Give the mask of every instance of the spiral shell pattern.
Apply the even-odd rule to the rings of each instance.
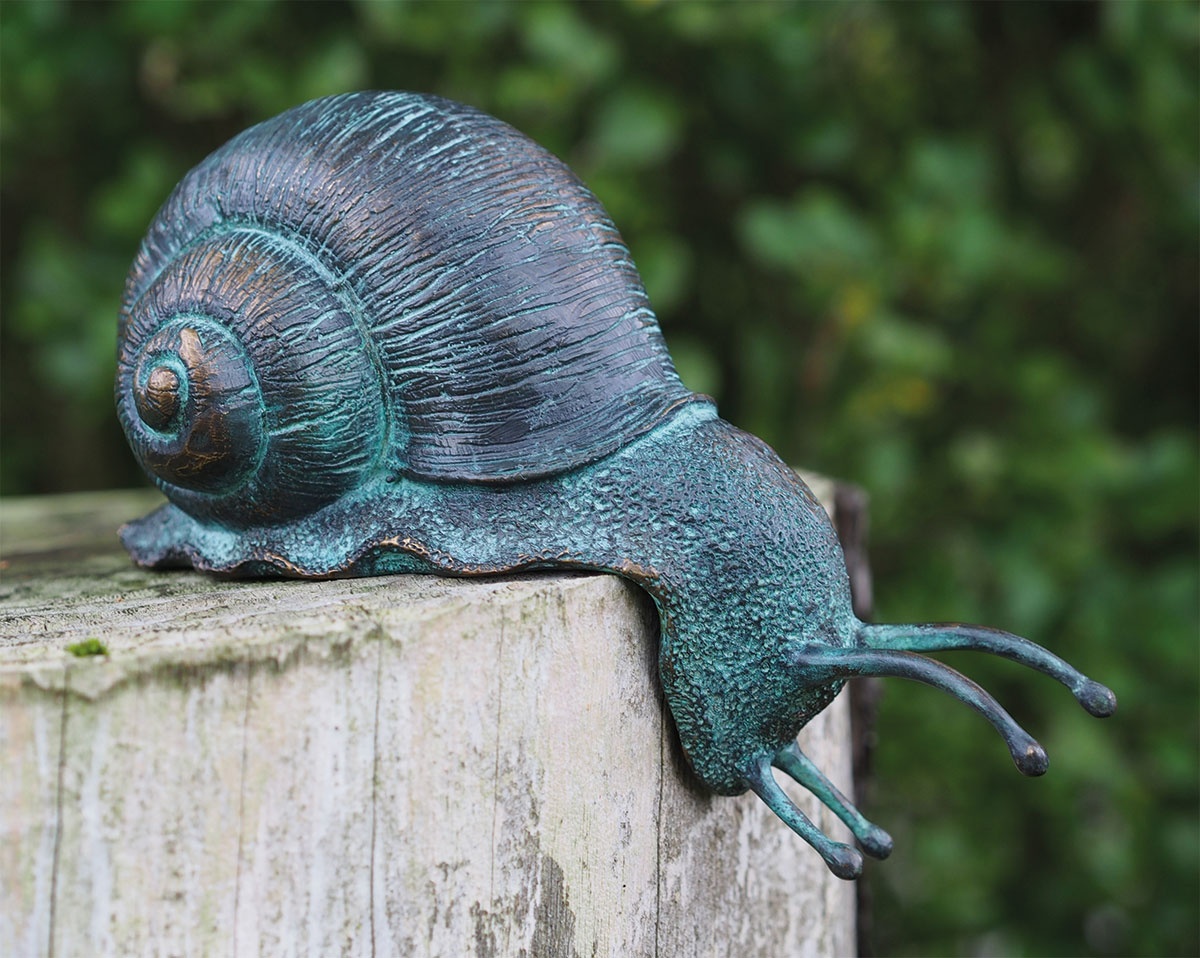
[[[141,463],[175,503],[194,516],[234,525],[269,524],[311,512],[377,477],[504,483],[565,472],[609,454],[657,425],[677,406],[696,398],[680,384],[628,251],[600,204],[561,162],[512,128],[476,110],[434,97],[401,93],[357,93],[313,101],[251,128],[211,155],[182,180],[151,224],[126,285],[120,323],[117,404],[122,424]]]

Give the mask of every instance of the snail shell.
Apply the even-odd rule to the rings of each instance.
[[[126,284],[119,327],[118,413],[136,456],[172,501],[192,515],[236,525],[270,523],[309,513],[380,474],[443,481],[504,482],[560,473],[599,459],[654,427],[675,407],[696,398],[679,382],[629,252],[599,202],[562,163],[514,129],[474,109],[428,95],[372,92],[331,97],[294,108],[237,136],[191,171],[172,193],[150,226]]]

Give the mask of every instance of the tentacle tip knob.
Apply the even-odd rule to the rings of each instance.
[[[1027,776],[1034,777],[1041,776],[1047,771],[1049,762],[1045,749],[1038,742],[1030,742],[1021,753],[1014,749],[1013,756],[1014,762],[1021,773]]]
[[[1116,711],[1117,703],[1115,694],[1108,688],[1095,681],[1087,680],[1075,693],[1077,700],[1087,712],[1096,717],[1109,717]]]
[[[832,873],[837,877],[844,880],[855,880],[861,875],[863,864],[862,855],[856,850],[847,845],[834,842],[824,857],[827,865]]]
[[[860,841],[864,850],[876,860],[885,860],[893,851],[894,843],[892,837],[885,831],[877,826],[872,826],[862,837]]]

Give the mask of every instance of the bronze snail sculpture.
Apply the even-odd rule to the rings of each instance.
[[[599,202],[561,162],[514,129],[472,108],[432,96],[366,91],[302,104],[238,135],[185,176],[152,222],[127,281],[120,318],[116,407],[134,453],[171,502],[121,531],[137,563],[256,576],[324,577],[414,572],[466,577],[535,569],[600,570],[627,577],[651,594],[661,618],[660,679],[684,749],[697,775],[715,792],[734,796],[751,788],[844,879],[861,873],[861,854],[821,833],[775,784],[773,765],[810,789],[847,824],[866,853],[883,859],[893,846],[800,752],[794,738],[852,676],[902,676],[940,687],[981,713],[1002,735],[1019,770],[1032,776],[1046,771],[1046,753],[980,686],[919,652],[971,647],[1007,657],[1057,678],[1095,716],[1111,714],[1115,696],[1040,646],[1008,633],[964,625],[867,625],[853,615],[844,558],[833,527],[806,485],[764,443],[719,419],[711,399],[689,392],[678,379],[630,254]]]

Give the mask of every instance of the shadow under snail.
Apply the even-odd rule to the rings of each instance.
[[[720,419],[711,400],[686,389],[677,376],[629,251],[598,201],[561,162],[513,128],[472,108],[423,94],[368,92],[330,97],[299,106],[241,133],[187,174],[155,216],[127,280],[119,323],[117,411],[135,455],[171,502],[121,531],[135,561],[150,567],[186,566],[240,575],[312,577],[414,573],[467,576],[537,569],[600,570],[629,578],[652,596],[661,619],[660,676],[683,749],[700,779],[715,792],[733,796],[751,789],[843,879],[861,873],[861,853],[822,834],[775,782],[773,766],[808,788],[848,826],[865,853],[883,859],[893,841],[859,813],[798,748],[796,734],[855,676],[901,676],[942,688],[982,714],[1003,737],[1019,770],[1031,776],[1046,771],[1046,753],[980,686],[920,652],[970,648],[1004,656],[1057,678],[1093,716],[1113,713],[1115,696],[1042,647],[1006,632],[965,625],[870,625],[854,617],[842,550],[828,517],[804,483],[766,444]]]

